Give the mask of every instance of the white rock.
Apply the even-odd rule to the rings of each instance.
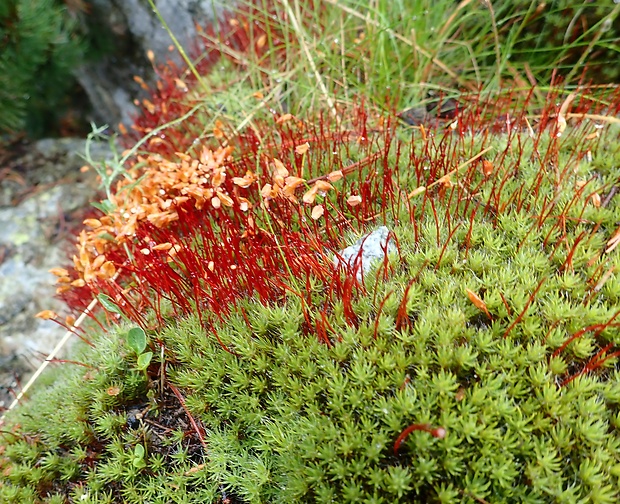
[[[349,268],[356,273],[357,279],[361,281],[363,275],[369,272],[375,262],[383,260],[386,253],[394,252],[396,248],[393,242],[389,235],[390,231],[386,226],[382,226],[374,231],[363,236],[352,245],[339,252],[334,259],[334,264],[336,268],[340,267]]]

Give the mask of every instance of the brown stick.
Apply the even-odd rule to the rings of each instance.
[[[167,383],[179,401],[183,409],[187,415],[193,428],[197,435],[203,447],[206,452],[208,450],[206,442],[204,438],[204,429],[198,423],[194,418],[189,411],[186,406],[185,400],[177,387],[170,383]]]

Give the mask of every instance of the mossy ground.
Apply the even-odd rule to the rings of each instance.
[[[410,26],[386,27],[380,10],[417,23],[384,1],[364,17],[362,3],[346,10],[288,9],[285,22],[272,23],[271,11],[259,2],[224,23],[233,34],[197,63],[197,80],[175,68],[166,69],[133,130],[143,138],[109,166],[98,167],[107,197],[80,237],[73,268],[58,268],[59,291],[75,310],[95,297],[105,311],[86,333],[72,363],[59,367],[25,404],[6,415],[0,446],[0,501],[5,502],[253,503],[258,502],[493,502],[618,502],[620,495],[619,269],[620,161],[617,89],[561,89],[461,94],[454,89],[453,110],[437,117],[424,108],[415,128],[401,124],[391,108],[429,91],[424,80],[443,66],[432,54],[450,57],[457,16],[432,10],[444,24],[438,37],[428,32],[412,43]],[[389,228],[395,249],[358,282],[355,269],[334,270],[334,254],[382,224]],[[386,56],[410,50],[423,63],[406,68]],[[306,20],[320,38],[313,49],[297,18]],[[393,83],[402,102],[376,94]],[[148,349],[131,339],[142,331],[148,335]],[[212,70],[222,52],[234,62]],[[499,86],[505,61],[498,56],[496,73]],[[430,53],[417,44],[427,40],[438,44]],[[338,26],[339,46],[326,26]],[[248,72],[226,78],[231,67]]]
[[[390,228],[398,248],[358,285],[350,272],[338,271],[328,283],[312,277],[290,278],[284,269],[271,272],[290,286],[267,304],[254,296],[241,298],[208,331],[197,314],[181,315],[168,303],[159,304],[159,328],[148,331],[155,358],[145,373],[137,369],[135,356],[126,343],[128,324],[92,336],[93,348],[84,346],[76,358],[86,366],[62,366],[53,382],[13,413],[3,429],[0,495],[3,502],[282,502],[596,502],[617,503],[620,484],[620,376],[614,351],[620,345],[617,321],[620,289],[616,274],[620,263],[618,251],[604,252],[617,227],[620,204],[613,192],[620,178],[616,130],[588,145],[591,127],[584,123],[560,138],[542,130],[536,142],[524,132],[488,139],[437,131],[434,143],[398,126],[396,145],[409,145],[408,153],[385,149],[385,162],[401,189],[427,185],[426,192],[407,198],[381,179],[373,192],[380,222]],[[489,165],[473,165],[431,189],[424,166],[445,166],[445,152],[461,152],[453,146],[465,146],[464,159],[490,145],[500,160],[489,177]],[[377,224],[360,224],[339,240],[343,247]],[[422,429],[398,438],[411,424],[446,429],[445,438]],[[359,182],[373,176],[377,165],[360,172]],[[330,270],[331,258],[318,253]],[[326,203],[342,197],[327,194]],[[198,247],[197,237],[184,237]],[[356,158],[354,143],[348,154]]]

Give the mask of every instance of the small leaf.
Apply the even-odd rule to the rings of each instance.
[[[317,195],[318,189],[315,185],[304,194],[302,198],[303,202],[307,204],[313,204],[315,200]]]
[[[109,241],[115,241],[116,239],[114,236],[109,233],[105,232],[98,235],[98,238]]]
[[[466,288],[466,292],[470,300],[477,308],[485,313],[490,320],[492,320],[492,317],[487,308],[486,304],[476,293],[471,290]]]
[[[133,349],[136,354],[140,355],[145,350],[146,346],[146,335],[141,327],[135,327],[130,329],[127,335],[127,342],[130,348]]]
[[[134,449],[133,458],[133,466],[139,469],[146,467],[146,463],[144,459],[145,457],[145,447],[141,444],[137,444]]]
[[[109,214],[113,212],[115,208],[115,206],[112,202],[107,199],[106,199],[99,202],[91,202],[91,205],[105,214]]]
[[[137,368],[140,370],[145,370],[149,365],[151,361],[153,356],[153,352],[147,352],[142,354],[141,353],[138,357],[137,362]]]
[[[99,302],[106,311],[113,313],[121,313],[120,309],[112,300],[108,295],[104,294],[97,294],[97,298]]]
[[[153,246],[153,250],[169,250],[173,246],[171,243],[167,242],[163,243],[161,243],[157,245]]]
[[[144,458],[145,450],[143,445],[139,444],[137,444],[134,449],[134,456],[137,458]]]

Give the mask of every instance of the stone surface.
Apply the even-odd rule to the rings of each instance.
[[[363,236],[352,245],[339,252],[334,259],[334,265],[337,267],[344,267],[356,272],[357,279],[361,281],[363,275],[369,272],[375,262],[384,259],[386,253],[395,252],[396,248],[393,242],[389,235],[390,231],[387,227],[382,226],[374,231]]]
[[[55,277],[47,271],[51,268],[67,264],[74,241],[72,230],[78,229],[86,209],[97,193],[97,183],[93,172],[81,173],[80,168],[84,163],[77,153],[84,152],[85,140],[62,139],[58,140],[43,140],[30,144],[13,145],[10,154],[2,159],[0,171],[0,407],[11,398],[10,389],[17,386],[16,379],[22,378],[50,352],[65,332],[55,323],[34,318],[35,314],[45,309],[63,312],[65,307],[55,298]],[[90,150],[95,160],[109,157],[109,146],[105,144],[94,144]]]
[[[88,62],[76,71],[76,77],[87,94],[95,112],[96,120],[114,127],[121,121],[128,127],[137,113],[133,100],[142,95],[141,87],[132,79],[136,75],[151,83],[155,74],[147,57],[147,51],[152,50],[158,64],[171,60],[177,63],[182,63],[178,51],[168,49],[173,43],[169,34],[146,0],[91,0],[89,14],[83,17],[84,30],[103,45],[106,56],[99,60]],[[191,54],[196,45],[197,35],[196,26],[204,26],[223,10],[219,2],[208,0],[156,0],[155,4],[170,30],[187,53]],[[227,2],[226,7],[230,9],[235,2]]]

